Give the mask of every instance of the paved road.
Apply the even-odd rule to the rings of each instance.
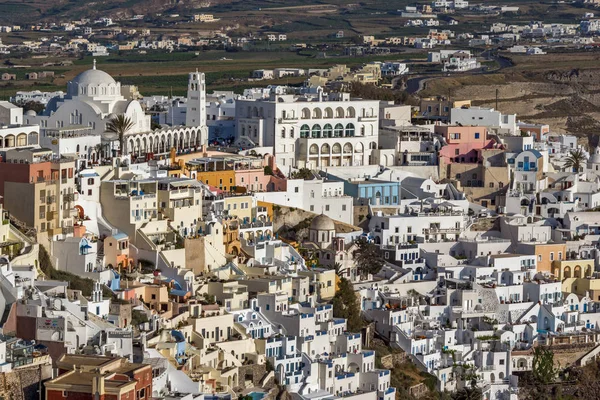
[[[417,93],[424,89],[428,80],[449,75],[450,74],[446,74],[436,73],[437,74],[424,75],[413,78],[407,80],[405,89],[408,93],[413,94]],[[486,51],[481,54],[485,57],[490,57],[494,59],[498,63],[499,67],[491,70],[482,70],[472,73],[473,75],[478,74],[490,74],[495,73],[505,68],[513,66],[512,61],[508,58],[491,53],[491,49]]]

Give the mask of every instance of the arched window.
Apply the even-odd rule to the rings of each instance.
[[[341,145],[339,143],[335,143],[332,147],[332,153],[336,154],[340,154],[341,152]]]
[[[311,146],[309,150],[309,153],[315,155],[313,154],[318,154],[319,150],[318,151],[318,146],[315,144],[311,145]]]
[[[330,152],[330,146],[326,143],[321,146],[321,154],[329,154]]]
[[[323,128],[323,129],[322,133],[324,138],[331,138],[333,135],[333,130],[331,125],[330,124],[326,124]]]
[[[343,148],[344,153],[351,153],[353,152],[353,148],[351,144],[350,143],[346,143]]]
[[[308,125],[305,124],[304,126],[303,124],[300,130],[300,137],[303,138],[308,138],[310,133],[310,129]]]
[[[291,127],[290,132],[290,138],[294,138],[295,136],[295,131],[294,127]]]
[[[325,110],[324,117],[327,118],[333,118],[333,110],[329,107],[328,106]]]
[[[334,137],[342,137],[344,132],[344,128],[342,124],[336,124],[335,128],[334,129]]]
[[[313,109],[313,113],[312,115],[313,119],[321,119],[322,117],[322,113],[321,109],[318,108],[314,108],[316,109]]]
[[[354,124],[350,123],[346,125],[345,137],[351,137],[355,136],[355,129]]]
[[[315,124],[312,128],[312,130],[311,134],[312,138],[320,138],[321,136],[321,127],[319,124]]]
[[[304,108],[302,111],[302,119],[310,119],[311,114],[309,109],[308,108]]]
[[[336,118],[344,118],[345,115],[344,110],[342,107],[338,107],[336,110]]]
[[[281,130],[281,138],[285,138],[286,136],[286,130],[284,126]]]

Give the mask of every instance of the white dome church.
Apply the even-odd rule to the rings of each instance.
[[[24,121],[29,124],[39,124],[44,138],[44,131],[52,131],[55,139],[56,131],[72,128],[88,131],[85,135],[80,135],[76,147],[69,152],[81,154],[84,147],[88,152],[102,142],[102,158],[107,158],[114,154],[119,145],[117,135],[106,131],[107,123],[117,115],[124,115],[133,122],[132,128],[127,132],[123,154],[132,154],[137,157],[150,153],[168,153],[171,147],[182,150],[200,146],[207,141],[207,132],[205,119],[199,118],[198,123],[194,128],[202,127],[202,129],[178,133],[185,127],[176,127],[165,130],[151,131],[151,115],[146,115],[139,101],[135,99],[127,99],[122,93],[121,83],[105,72],[97,69],[95,60],[92,68],[79,74],[67,83],[67,95],[63,98],[56,97],[50,100],[42,115],[24,115]],[[205,99],[205,91],[199,94],[198,77],[204,82],[204,73],[190,73],[190,83],[187,90],[194,89],[194,99]],[[95,137],[96,145],[89,140],[85,141],[83,137]],[[92,159],[87,153],[84,158]],[[204,108],[198,107],[199,111]]]

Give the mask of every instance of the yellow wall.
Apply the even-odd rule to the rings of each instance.
[[[225,191],[230,191],[232,186],[235,186],[235,170],[227,170],[225,171],[212,171],[206,172],[194,171],[197,180],[209,185]]]
[[[535,253],[537,260],[537,271],[551,273],[551,269],[552,263],[550,253],[554,253],[554,260],[558,259],[558,255],[560,251],[564,256],[566,253],[566,244],[540,244],[535,246]],[[541,261],[539,260],[541,255]]]
[[[317,280],[319,284],[320,290],[320,295],[322,299],[330,299],[334,297],[336,292],[336,277],[335,270],[329,270],[327,271],[322,271],[317,274]],[[331,286],[328,285],[330,281]]]
[[[257,204],[258,207],[265,207],[267,210],[267,215],[268,215],[270,220],[273,221],[273,203],[264,202],[262,201],[258,201]]]
[[[231,197],[226,197],[224,200],[224,209],[227,210],[229,215],[235,216],[242,220],[247,217],[247,221],[252,221],[253,197],[251,196],[233,196]]]
[[[563,282],[562,287],[562,291],[569,293],[574,293],[578,295],[583,296],[589,294],[591,299],[596,301],[600,300],[600,279],[576,278],[568,278]]]
[[[552,262],[552,273],[557,279],[562,280],[568,278],[582,278],[591,276],[594,270],[594,260],[558,260]],[[557,256],[555,253],[555,259]]]

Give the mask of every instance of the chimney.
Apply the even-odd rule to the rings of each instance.
[[[94,400],[100,400],[103,395],[104,395],[104,380],[103,376],[99,373],[94,376],[92,384],[92,391],[94,396]]]

